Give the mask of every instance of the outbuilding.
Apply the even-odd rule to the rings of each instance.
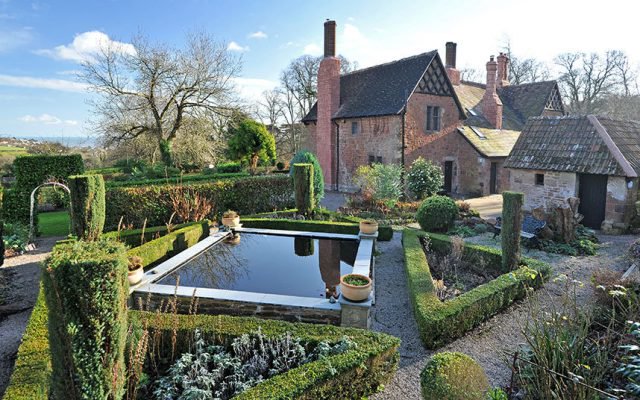
[[[607,117],[590,115],[586,116],[534,117],[529,119],[504,164],[510,171],[510,190],[523,192],[525,196],[525,211],[540,208],[546,210],[567,205],[567,199],[574,196],[580,199],[579,211],[584,217],[582,222],[585,226],[606,231],[625,231],[635,215],[640,167],[640,122],[615,120]]]

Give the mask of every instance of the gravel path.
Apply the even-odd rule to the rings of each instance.
[[[40,264],[46,257],[55,243],[59,238],[45,238],[38,240],[36,250],[20,256],[6,259],[4,264],[0,269],[0,292],[2,296],[0,303],[0,397],[3,395],[13,369],[16,354],[38,293],[40,278]]]
[[[376,260],[376,304],[374,309],[372,329],[393,335],[402,339],[400,366],[394,378],[383,392],[374,395],[371,399],[421,399],[419,374],[433,352],[425,349],[422,345],[409,301],[405,274],[400,232],[396,232],[392,241],[377,243],[381,253]],[[482,364],[493,386],[507,386],[511,375],[505,354],[512,353],[524,340],[521,330],[529,315],[528,302],[520,302],[490,319],[463,337],[437,351],[459,351],[469,355]],[[629,246],[636,238],[632,236],[598,236],[602,243],[597,255],[592,257],[574,257],[555,255],[537,251],[525,252],[526,256],[543,260],[552,264],[555,274],[564,274],[585,284],[577,290],[578,303],[588,305],[592,300],[592,290],[589,282],[593,271],[599,268],[607,268],[622,272],[630,265],[624,257]],[[563,283],[551,281],[531,297],[544,310],[561,302],[565,287]],[[467,240],[499,248],[499,243],[491,238],[491,233]]]

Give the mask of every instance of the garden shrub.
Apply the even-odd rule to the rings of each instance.
[[[217,164],[216,167],[216,171],[219,173],[237,173],[242,171],[242,165],[240,162],[230,161],[231,162],[226,162]]]
[[[29,238],[29,229],[27,225],[17,222],[4,222],[3,227],[3,246],[5,250],[9,250],[16,253],[21,253],[26,250]]]
[[[293,165],[293,182],[295,193],[295,203],[299,213],[305,215],[309,215],[315,208],[315,200],[313,183],[314,175],[313,165],[308,163],[306,164],[298,163]]]
[[[207,218],[212,219],[225,210],[232,209],[243,215],[289,208],[294,206],[292,181],[288,176],[278,175],[251,177],[189,185],[191,190],[207,200],[213,206]],[[144,187],[128,187],[108,188],[106,195],[107,210],[105,226],[107,230],[116,230],[121,218],[125,226],[132,225],[136,228],[142,227],[145,221],[147,226],[159,226],[168,223],[171,218],[173,207],[171,200],[171,193],[180,190],[173,185],[152,185]]]
[[[520,258],[520,235],[522,224],[522,207],[524,199],[524,193],[504,191],[502,195],[503,199],[503,209],[501,234],[502,254],[502,268],[505,272],[514,270],[518,267]]]
[[[422,230],[432,232],[445,232],[451,228],[455,219],[458,215],[458,208],[454,200],[446,196],[441,196],[438,195],[427,198],[419,207],[416,216],[416,218]]]
[[[482,367],[472,358],[462,353],[456,352],[443,352],[434,355],[428,362],[420,374],[423,399],[428,400],[470,400],[483,399],[486,392],[490,389],[488,379]]]
[[[97,241],[93,242],[74,241],[56,245],[44,265],[43,277],[44,291],[48,309],[49,334],[52,362],[51,390],[54,399],[122,399],[126,375],[124,356],[127,334],[127,304],[128,290],[126,249],[122,244],[112,241]]]
[[[479,324],[526,295],[528,288],[540,288],[551,272],[548,264],[533,259],[523,258],[524,265],[514,271],[500,275],[496,279],[475,288],[451,300],[442,302],[437,296],[428,262],[419,238],[429,238],[431,250],[438,253],[450,252],[451,242],[449,236],[406,229],[403,232],[403,245],[407,278],[411,302],[422,340],[427,348],[435,349],[460,337]],[[463,254],[463,261],[476,265],[484,265],[490,272],[499,274],[501,270],[501,254],[499,250],[487,247],[465,243]]]
[[[228,150],[233,158],[248,162],[250,171],[255,174],[259,162],[275,163],[276,157],[276,148],[274,136],[266,128],[264,124],[250,119],[246,119],[230,129],[231,136],[228,142]]]
[[[69,188],[71,193],[72,219],[72,227],[74,235],[80,239],[92,241],[98,239],[104,227],[105,221],[105,187],[102,175],[96,174],[94,175],[74,175],[69,177]]]
[[[402,195],[402,167],[396,164],[374,164],[370,166],[359,166],[356,170],[354,177],[354,183],[359,187],[364,199],[382,202],[388,207],[393,207],[398,201]]]
[[[409,191],[416,199],[421,200],[427,197],[437,194],[442,188],[444,184],[444,176],[441,167],[432,163],[430,160],[426,160],[419,156],[412,164],[407,175],[407,188]]]
[[[293,165],[297,163],[308,163],[313,165],[314,175],[314,182],[313,180],[315,203],[320,205],[320,202],[324,196],[324,180],[323,171],[317,158],[314,154],[308,151],[300,151],[294,155],[289,165]],[[291,168],[289,174],[293,177],[293,168]]]

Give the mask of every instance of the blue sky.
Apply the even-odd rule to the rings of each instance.
[[[134,35],[141,33],[158,42],[179,46],[184,42],[185,33],[203,29],[230,45],[229,50],[242,54],[243,70],[237,84],[243,96],[251,101],[263,91],[276,85],[280,71],[294,58],[306,53],[319,54],[322,44],[322,23],[328,17],[338,22],[337,50],[363,67],[435,49],[444,52],[444,42],[451,40],[458,43],[458,67],[482,68],[489,55],[496,54],[508,35],[517,54],[550,62],[556,54],[568,51],[603,51],[609,49],[622,49],[636,62],[640,60],[640,47],[635,42],[640,35],[635,2],[627,1],[590,2],[586,1],[454,1],[363,0],[359,1],[289,1],[121,0],[50,1],[0,0],[0,135],[70,136],[90,134],[88,95],[74,77],[73,72],[79,69],[78,60],[90,52],[102,38],[128,43]]]

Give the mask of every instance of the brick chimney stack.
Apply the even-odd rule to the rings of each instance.
[[[501,52],[497,58],[498,67],[497,70],[497,86],[500,87],[507,86],[510,84],[509,79],[509,59],[507,55]]]
[[[323,171],[324,179],[329,188],[335,188],[336,180],[336,136],[332,119],[340,105],[340,61],[336,56],[336,22],[328,19],[324,24],[324,57],[319,65],[317,85],[317,121],[315,143],[317,156]]]
[[[445,66],[447,74],[450,80],[453,85],[459,85],[461,79],[460,75],[460,71],[456,69],[456,58],[457,44],[453,42],[447,42],[446,45],[445,62]]]
[[[491,125],[496,129],[502,129],[502,108],[503,106],[500,99],[497,94],[497,75],[498,63],[494,60],[494,56],[491,56],[489,61],[486,65],[487,72],[486,85],[486,89],[482,101],[482,108],[484,116]]]

